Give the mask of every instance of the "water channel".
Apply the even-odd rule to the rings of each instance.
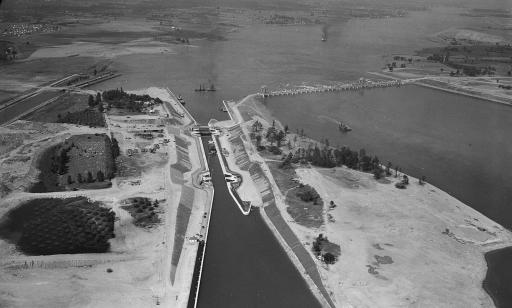
[[[248,216],[243,215],[229,194],[222,170],[217,155],[209,155],[208,157],[215,193],[211,216],[209,232],[198,300],[198,307],[235,307],[266,307],[270,308],[293,307],[305,307],[309,308],[320,307],[319,303],[313,295],[298,271],[263,220],[258,211],[254,211]],[[207,154],[209,137],[203,137],[202,142]]]

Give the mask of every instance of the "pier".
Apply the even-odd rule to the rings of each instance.
[[[303,88],[289,89],[277,90],[268,92],[266,88],[262,88],[262,92],[256,93],[260,96],[264,98],[276,96],[295,95],[311,94],[329,92],[333,92],[350,91],[376,88],[397,87],[401,86],[406,83],[401,80],[373,81],[371,80],[361,80],[356,82],[337,85],[327,86],[320,86]]]

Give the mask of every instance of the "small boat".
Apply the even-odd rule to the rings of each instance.
[[[323,42],[327,41],[327,38],[325,34],[323,34],[322,37],[321,41]]]
[[[206,91],[206,88],[201,84],[200,84],[198,89],[195,89],[196,92],[199,92]]]
[[[343,132],[347,132],[352,131],[352,128],[349,126],[345,124],[340,121],[339,126],[338,126],[340,131]]]

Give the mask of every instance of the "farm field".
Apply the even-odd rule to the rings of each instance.
[[[38,167],[40,171],[38,183],[31,187],[31,192],[41,192],[71,190],[77,188],[84,188],[84,186],[90,189],[97,188],[104,188],[110,186],[109,180],[114,176],[115,166],[111,139],[103,134],[85,134],[83,135],[76,135],[66,139],[63,143],[55,145],[45,150],[42,155],[38,160]],[[87,185],[95,182],[99,184],[94,185]]]

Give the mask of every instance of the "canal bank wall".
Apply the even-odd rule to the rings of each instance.
[[[253,167],[248,168],[251,176],[267,183],[264,187],[264,191],[260,191],[263,201],[263,207],[259,209],[259,213],[292,262],[299,271],[313,293],[320,302],[323,307],[336,307],[323,283],[315,262],[312,258],[299,239],[285,221],[276,205],[275,197],[272,186],[260,163],[252,163]],[[239,123],[242,121],[234,117],[237,113],[232,110],[228,104],[224,103],[230,117],[236,124],[233,126],[239,126],[242,134],[246,134]]]
[[[203,172],[209,171],[208,159],[205,152],[202,138],[195,136],[191,136],[194,140],[195,146],[199,156],[200,168],[193,171],[190,175],[190,186],[186,186],[178,180],[185,192],[188,191],[200,190],[207,194],[208,203],[205,205],[203,217],[201,224],[200,239],[197,239],[197,245],[194,246],[195,252],[195,258],[193,272],[188,295],[187,308],[193,308],[197,307],[206,250],[207,242],[215,192],[213,186],[204,186],[201,182],[201,176]],[[175,94],[168,88],[168,87],[164,89],[174,101],[169,103],[169,111],[176,116],[183,117],[188,117],[190,121],[185,127],[198,123],[184,106],[180,104]],[[188,158],[183,155],[186,151],[183,150],[187,147],[186,141],[181,139],[181,137],[175,137],[177,151],[180,152],[179,148],[182,148],[181,153],[183,154],[177,157],[187,161],[176,161],[181,165],[177,169],[174,173],[181,174],[186,170],[190,171],[188,168],[182,169],[189,165]],[[182,205],[181,199],[178,207],[186,210],[183,212],[188,212],[188,216],[190,216],[192,209]],[[184,236],[185,232],[182,232],[181,242],[185,240]],[[188,221],[188,217],[181,217],[184,220]],[[180,220],[180,215],[178,213],[177,222]],[[173,279],[173,274],[171,271],[171,279]],[[176,263],[173,268],[175,272]],[[177,111],[181,110],[182,114]]]
[[[194,270],[187,308],[196,308],[197,306],[199,295],[201,280],[202,275],[206,250],[208,235],[213,206],[214,195],[215,191],[213,186],[206,188],[202,188],[209,196],[209,202],[205,213],[207,216],[207,220],[201,231],[203,238],[202,240],[198,242],[198,246]],[[203,140],[199,137],[195,137],[197,147],[201,154],[202,161],[201,162],[202,166],[201,171],[209,171],[208,160],[205,154]]]
[[[235,174],[242,182],[242,176],[230,170],[221,148],[219,141],[217,136],[213,136],[214,143],[217,150],[217,154],[223,171],[225,175],[228,174]],[[251,208],[250,204],[247,208],[244,208],[243,202],[233,186],[232,183],[226,180],[226,185],[228,186],[228,190],[235,203],[236,203],[243,215],[249,215]]]

